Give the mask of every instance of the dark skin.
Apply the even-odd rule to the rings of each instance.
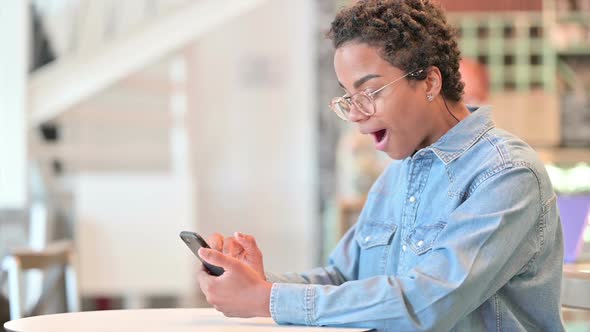
[[[461,120],[469,116],[470,112],[463,103],[446,101],[448,112],[441,94],[442,80],[440,70],[434,66],[427,69],[427,79],[420,81],[402,79],[383,90],[375,98],[376,113],[371,116],[364,115],[353,107],[349,119],[358,125],[360,133],[375,135],[375,131],[386,130],[388,134],[376,146],[394,159],[402,159],[435,142]],[[232,237],[224,237],[220,234],[214,234],[207,240],[213,249],[200,248],[199,253],[203,259],[226,270],[221,277],[215,277],[200,269],[198,275],[199,284],[209,303],[227,316],[238,317],[270,317],[269,307],[272,284],[265,279],[262,254],[253,237],[237,233]],[[334,65],[340,84],[349,95],[367,89],[374,91],[397,78],[402,77],[405,73],[380,57],[378,49],[361,43],[348,43],[338,48],[335,54]]]
[[[458,122],[447,111],[441,92],[442,77],[439,69],[431,66],[427,71],[428,76],[426,80],[419,81],[403,79],[393,85],[386,88],[375,96],[376,113],[370,117],[363,114],[353,107],[350,116],[350,120],[358,125],[359,131],[363,134],[372,134],[379,130],[386,129],[387,133],[386,141],[376,147],[384,151],[393,159],[403,159],[411,155],[415,152],[434,143]],[[350,94],[369,89],[374,91],[396,78],[403,76],[405,72],[393,66],[388,62],[381,58],[377,49],[366,44],[350,42],[337,49],[334,58],[334,66],[341,86]],[[451,112],[457,119],[461,120],[469,116],[470,112],[462,101],[454,102],[447,100],[446,104]],[[427,95],[433,95],[433,101],[428,100]]]
[[[199,270],[197,276],[200,288],[205,295],[208,302],[225,315],[229,317],[270,317],[269,307],[272,284],[266,281],[261,253],[253,236],[236,233],[234,237],[225,238],[217,233],[208,238],[208,242],[212,249],[201,248],[198,253],[203,259],[215,265],[223,267],[225,271],[223,275],[216,277],[211,275],[203,269]]]

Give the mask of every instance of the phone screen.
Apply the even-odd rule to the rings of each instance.
[[[189,248],[197,258],[201,261],[204,266],[212,275],[219,276],[224,273],[224,268],[210,264],[205,261],[199,256],[198,251],[200,247],[210,248],[206,241],[198,234],[194,232],[183,231],[180,233],[180,237],[182,240]]]

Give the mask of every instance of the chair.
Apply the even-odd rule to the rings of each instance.
[[[55,288],[55,284],[61,279],[62,273],[65,279],[65,289],[66,307],[69,312],[79,311],[80,306],[79,302],[77,280],[75,265],[75,252],[71,241],[60,241],[52,244],[41,250],[35,250],[27,248],[11,250],[8,254],[2,261],[1,265],[2,271],[7,273],[8,287],[8,295],[11,320],[18,319],[30,315],[34,315],[39,312],[44,300],[51,291]],[[22,272],[31,269],[49,269],[59,267],[59,273],[56,274],[45,283],[40,297],[38,301],[28,313],[26,313],[22,299]]]

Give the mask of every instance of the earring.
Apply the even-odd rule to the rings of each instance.
[[[432,94],[428,94],[427,96],[427,100],[430,102],[432,102],[434,100],[434,96]]]

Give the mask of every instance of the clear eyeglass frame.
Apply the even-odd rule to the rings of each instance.
[[[332,99],[329,105],[339,118],[345,121],[350,121],[349,116],[353,106],[361,113],[369,117],[375,114],[376,110],[375,103],[375,95],[391,85],[409,76],[412,77],[418,77],[425,69],[419,69],[414,71],[411,71],[400,77],[395,79],[376,90],[372,91],[369,89],[356,93],[350,96],[345,95],[340,97],[336,97]]]

